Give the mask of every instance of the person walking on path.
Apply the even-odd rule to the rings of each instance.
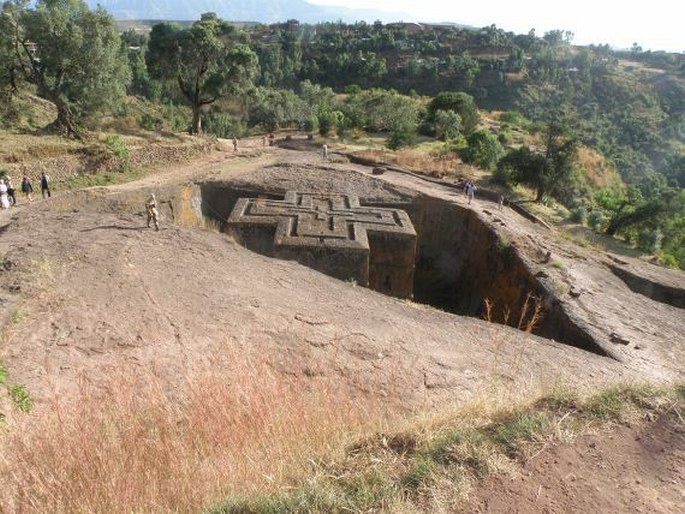
[[[154,193],[151,193],[146,202],[145,206],[147,217],[147,227],[150,228],[151,221],[154,222],[155,230],[159,231],[158,213],[157,204],[156,198]]]
[[[33,192],[33,188],[29,178],[28,176],[24,176],[21,186],[22,191],[25,195],[29,203],[33,200],[31,196]]]
[[[321,148],[321,153],[323,160],[328,160],[328,148],[327,144],[324,143]]]
[[[47,194],[47,198],[50,198],[51,196],[50,188],[49,183],[50,179],[48,175],[44,172],[43,172],[41,176],[41,188],[42,196],[45,200]]]
[[[499,199],[498,206],[498,210],[502,212],[503,208],[505,198],[503,194],[500,194]]]
[[[233,151],[236,152],[238,151],[238,141],[236,137],[233,137],[232,144],[233,142]]]
[[[11,177],[7,176],[4,181],[7,187],[8,201],[9,199],[10,205],[16,205],[16,202],[15,189],[12,182]]]
[[[7,187],[4,181],[0,179],[0,208],[4,209],[8,209],[10,206],[10,204],[8,196]]]
[[[468,204],[470,205],[475,195],[476,187],[471,181],[467,186],[467,190],[466,191],[468,199]]]

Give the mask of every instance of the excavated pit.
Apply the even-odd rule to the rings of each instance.
[[[533,333],[601,355],[608,355],[591,336],[573,322],[564,311],[555,294],[545,288],[529,270],[513,245],[503,240],[471,210],[462,208],[452,203],[431,197],[416,196],[406,201],[388,202],[374,198],[360,198],[361,206],[404,210],[409,217],[417,234],[414,267],[413,300],[453,313],[477,317],[522,328],[530,322],[538,299],[542,312]],[[203,216],[215,220],[223,231],[235,206],[240,198],[260,198],[283,201],[285,194],[260,188],[221,182],[208,182],[200,185],[202,212]],[[375,287],[372,280],[369,287],[384,292],[382,287]],[[313,265],[314,269],[325,270]]]

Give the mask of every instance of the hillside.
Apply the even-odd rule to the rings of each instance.
[[[355,427],[355,435],[404,423],[418,413],[435,413],[471,402],[515,403],[563,388],[584,393],[620,383],[678,384],[685,378],[681,308],[644,296],[670,286],[682,296],[682,275],[623,258],[578,247],[509,210],[495,214],[497,205],[484,197],[471,206],[447,182],[438,184],[395,170],[374,178],[371,168],[352,164],[334,151],[332,163],[322,163],[305,138],[280,141],[284,148],[263,146],[260,138],[242,140],[239,153],[215,149],[188,164],[164,165],[138,181],[102,188],[62,193],[1,212],[3,362],[12,394],[3,399],[9,433],[3,462],[15,467],[11,478],[2,470],[4,506],[55,510],[197,510],[230,495],[270,490],[272,481],[283,485],[309,474],[307,459],[325,455]],[[470,266],[468,286],[458,296],[469,301],[446,307],[470,313],[471,297],[492,294],[493,319],[528,286],[545,295],[541,334],[554,334],[555,340],[418,303],[395,299],[292,263],[251,253],[217,230],[238,193],[272,195],[292,189],[357,193],[365,202],[400,203],[414,216],[429,208],[431,216],[415,219],[427,251],[447,251]],[[162,231],[146,229],[141,204],[152,189],[161,203]],[[651,283],[651,293],[635,292],[611,271],[611,265],[624,269]],[[12,407],[12,403],[35,406],[28,415]],[[554,261],[544,264],[544,248],[550,248]],[[216,466],[213,459],[227,459],[231,466]],[[284,469],[275,475],[272,463],[281,462]],[[507,243],[489,243],[492,233]],[[124,500],[120,491],[138,491]],[[41,449],[37,463],[32,448]],[[509,304],[518,317],[518,303]]]

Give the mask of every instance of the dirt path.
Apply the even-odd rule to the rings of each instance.
[[[667,514],[681,512],[685,501],[685,426],[674,418],[663,417],[656,420],[617,425],[604,432],[584,434],[571,443],[548,447],[524,462],[514,476],[497,475],[489,478],[480,485],[470,504],[469,512],[487,513],[510,512],[520,513],[531,512],[556,513],[576,512],[617,513],[656,513]]]

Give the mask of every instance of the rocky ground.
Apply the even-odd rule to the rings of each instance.
[[[166,214],[159,232],[146,228],[140,200],[148,190],[160,191],[160,199],[175,188],[211,181],[262,187],[274,191],[291,189],[332,190],[385,200],[432,194],[465,208],[464,196],[448,184],[440,185],[395,171],[373,178],[370,168],[354,165],[335,155],[324,164],[315,152],[263,147],[260,140],[241,141],[240,152],[216,150],[188,164],[168,166],[138,182],[84,193],[57,193],[51,200],[38,199],[0,213],[0,309],[4,326],[0,358],[14,382],[23,384],[38,403],[56,391],[68,397],[83,379],[96,384],[123,368],[156,373],[171,394],[185,376],[216,355],[236,350],[260,356],[277,369],[315,381],[332,379],[365,394],[390,398],[410,410],[465,401],[494,388],[520,396],[561,384],[588,390],[620,382],[682,383],[685,378],[685,310],[632,291],[607,265],[616,263],[648,278],[650,283],[685,289],[683,274],[581,247],[507,209],[500,214],[493,203],[479,199],[471,206],[493,229],[506,233],[541,284],[557,288],[559,299],[571,318],[596,339],[609,356],[602,356],[510,328],[396,299],[328,277],[293,262],[278,261],[249,252],[215,229],[172,223]],[[617,512],[649,507],[651,497],[659,495],[659,513],[683,503],[683,428],[662,427],[650,434],[650,445],[634,442],[646,433],[644,427],[621,427],[610,435],[599,434],[555,450],[530,464],[530,475],[513,485],[493,477],[477,509],[494,512],[520,501],[520,511],[553,512],[595,510]],[[634,499],[579,501],[607,481],[619,489],[632,479],[641,480]],[[655,462],[656,474],[645,463],[653,445],[668,448],[670,460]],[[612,460],[621,451],[630,464]],[[630,465],[631,476],[615,472]]]

